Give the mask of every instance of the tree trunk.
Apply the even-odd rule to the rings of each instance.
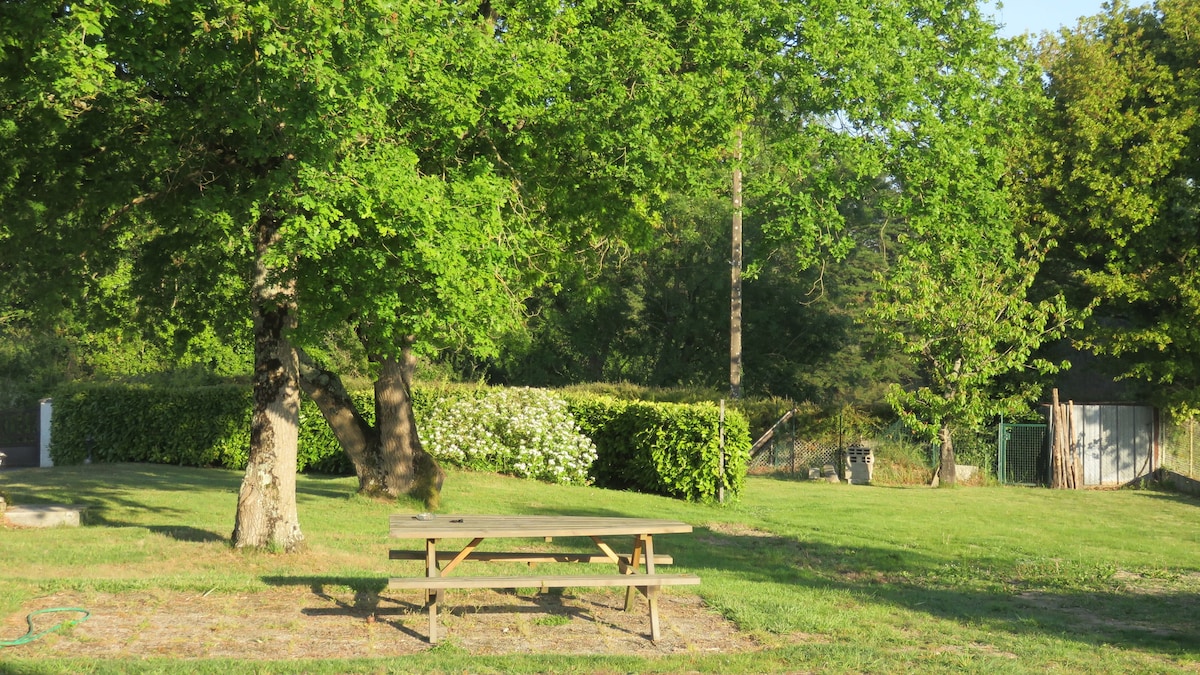
[[[732,205],[733,209],[731,233],[731,303],[730,326],[730,397],[735,400],[740,400],[742,396],[743,361],[742,338],[743,289],[742,284],[743,247],[742,216],[742,132],[739,128],[736,133],[735,161],[732,176]]]
[[[938,478],[940,486],[954,486],[956,482],[956,462],[949,424],[943,423],[939,430],[940,448],[940,457]]]
[[[379,449],[380,440],[378,431],[361,414],[337,374],[318,365],[300,349],[300,384],[303,389],[317,405],[341,446],[353,463],[359,483],[359,493],[371,496],[383,496],[387,494],[386,487],[387,483]]]
[[[376,426],[371,426],[361,414],[336,374],[317,365],[301,352],[301,386],[312,397],[355,467],[360,493],[378,497],[396,497],[406,494],[419,498],[431,509],[436,507],[445,474],[420,443],[412,407],[411,384],[416,361],[407,345],[400,359],[379,357],[371,359],[380,366],[380,374],[375,384]]]
[[[408,337],[403,346],[400,358],[386,357],[378,359],[380,373],[375,385],[376,421],[380,440],[379,449],[389,494],[395,497],[405,493],[423,500],[428,508],[435,508],[440,500],[440,492],[444,479],[444,473],[430,454],[425,452],[419,438],[412,405],[411,386],[415,365],[415,357],[411,350],[413,338]]]
[[[296,353],[285,333],[293,320],[290,311],[292,290],[269,284],[262,254],[275,242],[277,223],[271,218],[264,217],[259,224],[255,276],[252,288],[252,307],[254,323],[254,370],[251,442],[247,469],[240,489],[232,544],[238,548],[263,548],[286,551],[295,550],[303,540],[298,519],[295,490],[299,417],[298,363]]]

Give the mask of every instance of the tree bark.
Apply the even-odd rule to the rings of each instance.
[[[362,415],[335,373],[320,367],[301,353],[301,385],[314,401],[354,465],[359,481],[359,492],[370,496],[395,498],[405,494],[421,499],[429,509],[437,507],[445,474],[420,443],[412,404],[411,385],[415,364],[410,338],[403,348],[401,358],[372,357],[381,370],[375,384],[376,425],[372,426]]]
[[[363,416],[345,388],[339,376],[312,361],[303,350],[299,350],[300,364],[300,385],[316,404],[333,432],[340,445],[352,462],[359,482],[359,493],[371,496],[385,496],[387,483],[379,451],[379,432]]]
[[[940,449],[940,455],[938,479],[941,486],[954,486],[956,482],[956,461],[949,424],[943,423],[939,429]]]
[[[240,489],[232,543],[237,548],[263,548],[293,552],[304,540],[299,524],[295,492],[299,415],[298,359],[286,333],[294,320],[290,311],[292,296],[291,288],[278,286],[269,281],[263,255],[275,241],[278,224],[273,218],[265,217],[259,222],[256,243],[256,266],[252,290],[252,306],[254,329],[254,370],[251,444],[246,472]]]
[[[740,400],[742,396],[743,361],[742,336],[743,290],[742,286],[743,258],[742,205],[742,131],[738,128],[736,135],[735,161],[732,176],[732,204],[733,210],[731,232],[731,303],[730,326],[730,397],[735,400]]]
[[[379,451],[390,495],[395,496],[405,493],[424,501],[427,507],[435,509],[440,500],[440,492],[445,475],[432,456],[425,451],[420,441],[413,411],[411,387],[416,361],[411,349],[413,337],[405,339],[399,359],[390,356],[379,358],[380,373],[375,385],[376,421],[380,440]]]

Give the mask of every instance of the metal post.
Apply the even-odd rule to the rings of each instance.
[[[1001,484],[1005,484],[1005,445],[1004,440],[1005,426],[1003,414],[1001,415],[997,433],[997,468],[998,478]]]
[[[719,472],[718,495],[718,502],[723,504],[725,496],[725,400],[721,398],[720,403],[719,430]],[[647,559],[647,564],[652,566],[652,560]]]

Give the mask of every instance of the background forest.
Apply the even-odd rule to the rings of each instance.
[[[730,364],[730,222],[744,216],[743,395],[900,417],[952,455],[951,433],[977,428],[1001,414],[1026,416],[1053,383],[1078,400],[1143,400],[1190,414],[1200,403],[1200,5],[1182,0],[1131,8],[1122,2],[1060,34],[1004,41],[972,2],[760,3],[735,10],[713,3],[688,14],[664,3],[635,16],[599,2],[595,17],[547,17],[535,3],[485,3],[470,21],[425,15],[443,42],[404,42],[422,85],[395,82],[384,51],[353,53],[362,81],[332,78],[322,118],[350,120],[328,134],[364,141],[328,144],[323,126],[262,102],[297,89],[257,94],[245,110],[187,114],[157,82],[178,76],[197,100],[222,90],[234,70],[203,69],[225,54],[211,35],[251,44],[256,65],[290,52],[298,61],[263,66],[263,79],[326,67],[271,32],[290,19],[271,3],[250,3],[265,28],[236,28],[238,13],[224,8],[121,14],[120,3],[65,7],[43,16],[22,2],[3,3],[0,139],[0,407],[27,406],[66,382],[115,379],[187,384],[251,380],[260,307],[288,294],[301,308],[291,334],[311,359],[351,383],[377,380],[381,364],[415,350],[420,378],[552,387],[602,382],[691,389],[693,397],[728,397]],[[127,36],[111,31],[120,16],[147,36],[192,26],[186,50],[164,38],[115,57]],[[337,89],[393,92],[340,112]],[[472,50],[527,50],[516,61],[497,51],[485,64],[460,56]],[[298,185],[283,201],[249,184]],[[311,166],[277,181],[279,167],[311,158]],[[157,64],[173,48],[197,63]],[[170,175],[199,188],[192,194],[155,178]],[[670,35],[658,44],[636,31],[648,25]],[[730,187],[734,171],[745,177],[739,208]],[[419,123],[390,126],[397,105]],[[479,104],[467,111],[447,91]],[[255,231],[237,234],[238,217]]]

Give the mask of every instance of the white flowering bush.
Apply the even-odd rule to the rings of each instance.
[[[544,390],[525,388],[505,388],[491,391],[477,399],[455,401],[431,411],[421,430],[423,445],[439,461],[474,470],[487,471],[563,484],[589,484],[589,470],[598,455],[591,440],[582,434],[565,401]]]

